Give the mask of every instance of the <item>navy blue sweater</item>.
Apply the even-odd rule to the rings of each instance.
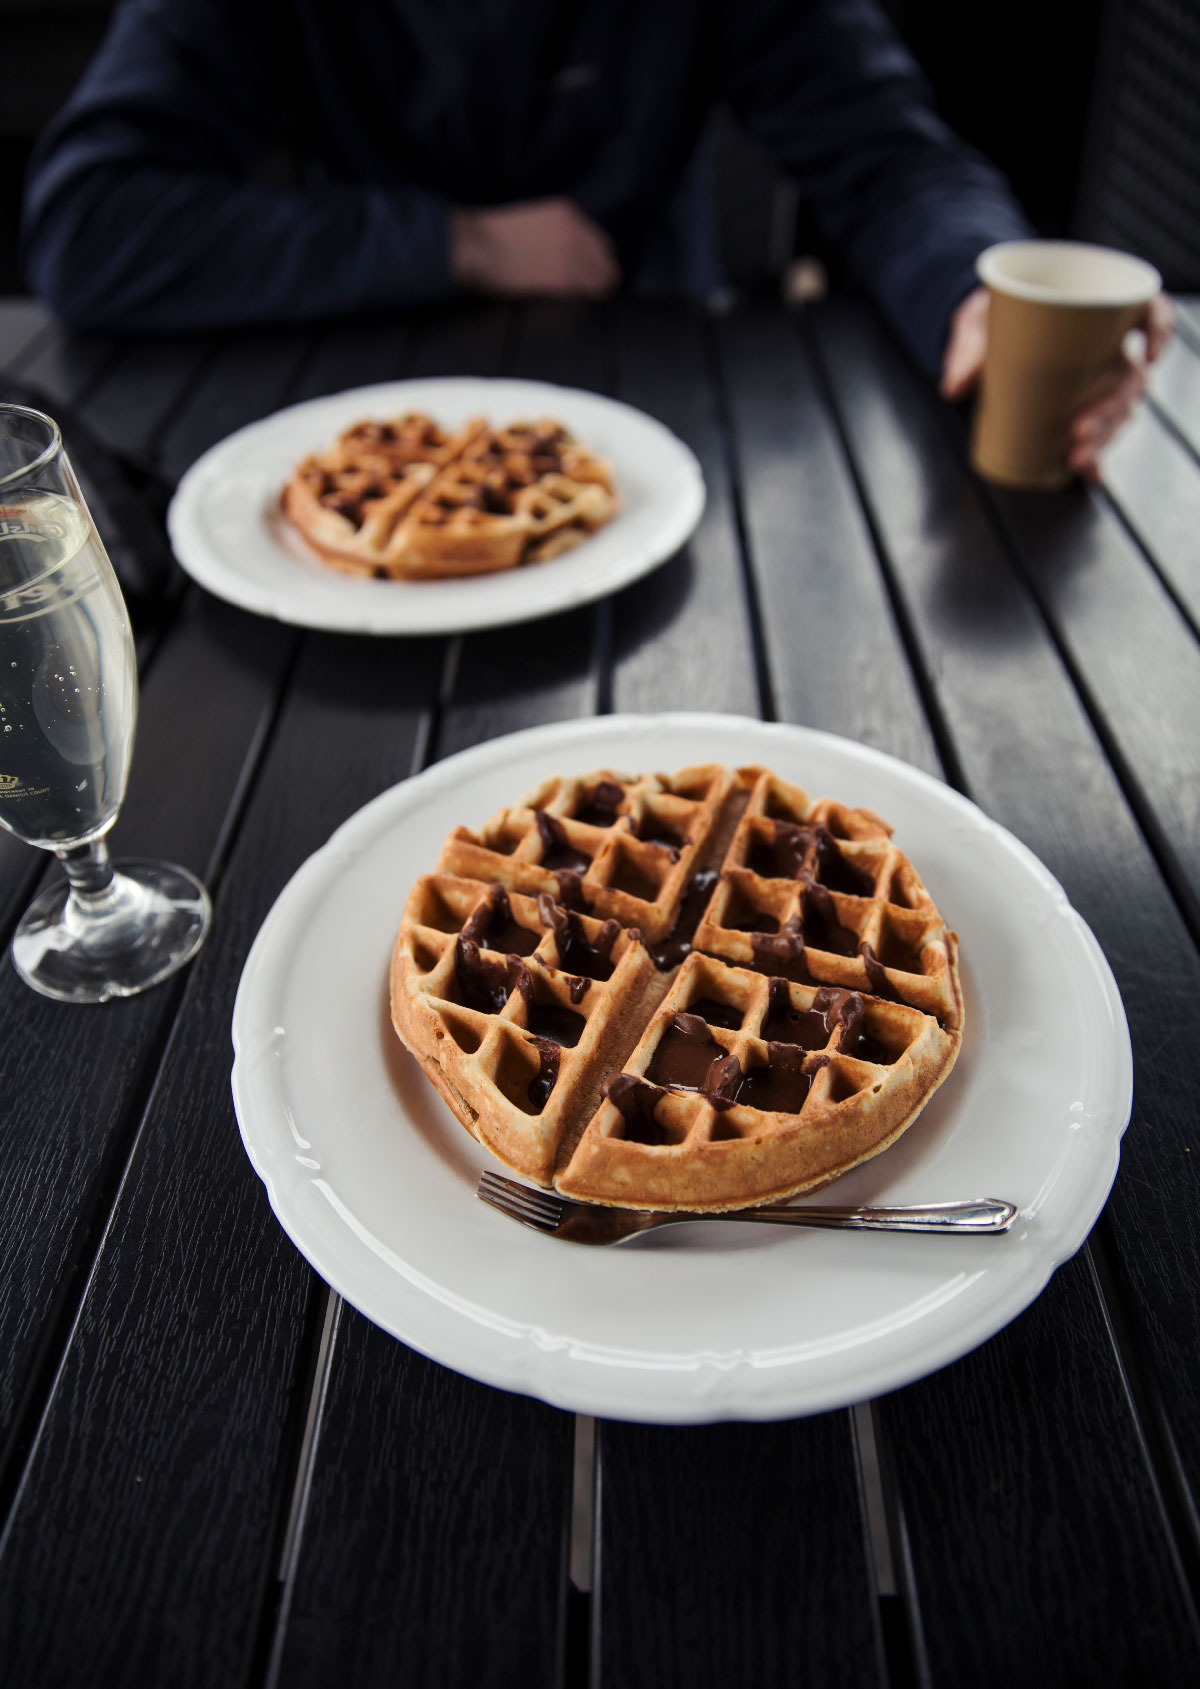
[[[939,365],[949,314],[973,284],[973,259],[985,245],[1029,230],[1002,178],[933,116],[918,70],[870,0],[125,0],[90,69],[36,148],[25,202],[25,257],[31,285],[66,321],[80,327],[158,331],[321,317],[432,300],[449,293],[448,209],[566,194],[611,234],[627,277],[644,267],[655,228],[685,175],[709,107],[724,100],[797,182],[814,225],[931,372]]]

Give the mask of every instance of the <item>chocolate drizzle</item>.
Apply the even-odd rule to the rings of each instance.
[[[842,853],[831,833],[822,825],[812,829],[816,845],[816,858],[815,877],[830,889],[857,896],[870,897],[875,889],[874,877],[849,859]]]
[[[606,1078],[602,1088],[604,1093],[619,1111],[624,1122],[624,1135],[627,1140],[654,1146],[662,1145],[671,1141],[654,1116],[657,1103],[667,1094],[665,1090],[642,1078],[621,1072]]]
[[[812,1007],[801,1012],[792,1005],[787,980],[773,976],[768,985],[768,1010],[760,1033],[764,1040],[798,1046],[807,1050],[823,1049],[828,1043],[833,1028],[827,1015],[818,1003],[825,990],[818,992]]]
[[[826,887],[810,879],[806,883],[802,898],[804,937],[809,947],[844,956],[854,956],[858,946],[858,932],[841,925],[837,904]]]
[[[824,887],[852,895],[870,897],[874,890],[874,877],[844,856],[832,834],[822,825],[800,825],[776,819],[770,838],[758,832],[747,855],[746,866],[763,877],[799,879],[818,882]]]
[[[640,841],[653,844],[665,849],[673,862],[678,860],[685,840],[683,836],[672,828],[661,818],[648,811],[643,816],[635,834]]]
[[[818,989],[808,1010],[797,1010],[792,1004],[786,980],[771,979],[768,990],[768,1010],[760,1033],[764,1040],[801,1047],[809,1051],[826,1050],[834,1033],[841,1029],[837,1047],[842,1054],[877,1064],[889,1064],[894,1058],[880,1042],[865,1030],[866,1003],[858,992],[828,986]],[[815,1064],[810,1063],[809,1072],[815,1071]]]
[[[550,1041],[560,1046],[573,1047],[578,1044],[586,1023],[585,1017],[555,1001],[535,1003],[527,1001],[526,1022],[529,1032],[540,1041]]]
[[[689,1011],[705,1020],[711,1026],[717,1026],[727,1030],[736,1030],[740,1028],[743,1020],[743,1011],[737,1006],[707,997],[692,1002],[689,1006]]]
[[[577,872],[567,869],[561,869],[554,872],[559,894],[558,901],[563,908],[576,910],[585,913],[589,912],[590,906],[584,896],[581,875]]]
[[[515,954],[507,956],[503,962],[488,959],[484,957],[477,942],[460,934],[455,944],[455,973],[463,1005],[487,1013],[500,1013],[514,989],[520,988],[524,995],[533,989],[528,971],[520,956]]]
[[[713,1036],[707,1023],[698,1015],[682,1012],[672,1016],[656,1047],[647,1071],[647,1077],[651,1082],[677,1090],[708,1091],[710,1072],[715,1062],[723,1058],[726,1052]]]
[[[800,916],[794,914],[777,934],[752,934],[750,938],[754,966],[757,970],[801,984],[816,984],[807,968],[804,935]]]
[[[888,981],[885,968],[868,941],[863,941],[858,949],[866,970],[871,993],[889,1001],[901,1001],[898,994]]]
[[[601,927],[594,944],[588,939],[579,916],[575,911],[561,907],[546,893],[541,893],[538,900],[539,914],[543,922],[554,930],[557,944],[559,967],[564,971],[593,980],[604,981],[611,977],[614,965],[609,954],[621,929],[616,919],[606,920]]]
[[[625,795],[623,786],[611,781],[600,781],[589,794],[584,805],[575,812],[574,819],[589,825],[600,827],[610,827],[615,823],[617,808]]]
[[[503,886],[493,885],[485,902],[474,910],[462,929],[462,937],[490,950],[503,954],[529,955],[536,948],[540,935],[515,920],[507,892]]]
[[[535,1112],[541,1112],[548,1100],[558,1077],[560,1054],[558,1043],[536,1035],[532,1040],[537,1049],[539,1057],[538,1073],[529,1082],[527,1095]]]
[[[571,842],[561,821],[543,810],[534,812],[542,846],[541,864],[552,872],[564,870],[576,875],[583,875],[591,865],[591,859]]]
[[[670,933],[658,944],[650,947],[649,952],[656,968],[662,972],[679,965],[691,951],[694,936],[719,875],[715,868],[703,868],[693,874],[685,890],[677,920]]]
[[[804,1068],[805,1052],[795,1044],[772,1042],[767,1045],[768,1060],[765,1065],[749,1070],[741,1079],[731,1099],[733,1103],[753,1107],[761,1111],[794,1115],[799,1113],[811,1087],[811,1073]]]

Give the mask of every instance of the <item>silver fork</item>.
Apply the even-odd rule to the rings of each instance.
[[[619,1243],[658,1227],[695,1221],[732,1221],[789,1226],[990,1235],[1008,1231],[1018,1212],[1016,1205],[995,1199],[980,1199],[911,1207],[758,1207],[724,1212],[678,1211],[662,1213],[578,1203],[487,1171],[482,1174],[477,1191],[478,1198],[506,1215],[541,1232],[582,1244],[601,1245]]]

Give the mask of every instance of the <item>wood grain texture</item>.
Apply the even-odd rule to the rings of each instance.
[[[385,1689],[400,1682],[414,1689],[549,1689],[561,1681],[565,1592],[565,1529],[570,1492],[572,1416],[474,1383],[422,1358],[347,1309],[321,1427],[321,1440],[287,1610],[277,1681],[291,1689]]]
[[[597,611],[591,607],[499,628],[464,633],[455,645],[452,689],[445,702],[435,746],[437,757],[527,727],[593,714],[598,696],[593,657]],[[480,376],[506,375],[531,380],[562,380],[568,369],[574,369],[574,385],[596,388],[602,386],[604,353],[601,323],[594,312],[546,304],[515,313],[491,312],[478,323],[466,347],[442,343],[441,359],[446,370],[469,368]],[[428,335],[418,342],[417,352],[427,370],[440,345]]]
[[[598,1423],[598,1590],[594,1613],[597,1689],[781,1689],[795,1685],[869,1685],[883,1681],[865,1534],[862,1530],[849,1413],[778,1424],[669,1428]]]
[[[1178,1284],[1190,1281],[1198,1266],[1195,1179],[1189,1156],[1197,993],[1197,957],[1037,611],[968,482],[936,399],[919,386],[858,313],[835,307],[821,314],[819,340],[863,485],[919,643],[919,652],[971,791],[987,810],[1029,843],[1057,875],[1098,936],[1124,990],[1139,1077],[1138,1099],[1109,1211],[1139,1298],[1137,1315],[1154,1355],[1165,1402],[1185,1450],[1196,1437],[1197,1324],[1179,1305]],[[1009,1439],[1031,1445],[1035,1420],[1048,1450],[1029,1495],[1043,1492],[1066,1471],[1078,1496],[1095,1482],[1092,1450],[1104,1447],[1106,1470],[1120,1457],[1137,1470],[1136,1427],[1126,1418],[1119,1457],[1104,1426],[1121,1424],[1122,1380],[1106,1357],[1103,1389],[1087,1392],[1097,1421],[1085,1432],[1077,1417],[1059,1423],[1055,1450],[1049,1401],[1038,1394],[996,1396]],[[1121,1591],[1110,1582],[1107,1544],[1081,1514],[1061,1520],[1076,1553],[1090,1555],[1090,1576],[1077,1584],[1080,1605],[1072,1622],[1106,1628]],[[990,1571],[973,1585],[979,1623],[1004,1655],[1006,1634],[1025,1626],[1029,1614],[1009,1607],[1020,1591],[1000,1576],[1000,1544],[992,1542]],[[1083,1305],[1051,1322],[1056,1366],[1090,1371],[1088,1351],[1104,1330]],[[964,1516],[979,1472],[958,1474],[943,1442],[939,1472],[960,1489]],[[1147,1479],[1121,1496],[1123,1510],[1141,1502],[1142,1530],[1153,1530]],[[919,1600],[937,1616],[949,1566],[924,1581]],[[1174,1568],[1161,1530],[1158,1568],[1169,1583]],[[958,1388],[953,1369],[928,1384],[930,1391]],[[1161,1062],[1164,1039],[1183,1059]],[[906,1498],[920,1493],[919,1478],[905,1480]],[[1027,1314],[1013,1334],[1038,1329]]]
[[[132,1123],[126,1116],[126,1102],[144,1089],[175,1005],[170,986],[132,1002],[90,1010],[48,1002],[20,983],[6,955],[0,981],[7,1034],[4,1045],[6,1108],[0,1120],[0,1221],[6,1269],[0,1275],[0,1436],[6,1446],[53,1334],[63,1298],[80,1290],[75,1278],[80,1253],[94,1247],[101,1220],[92,1206],[115,1176]],[[291,645],[274,629],[263,635],[246,617],[196,603],[167,641],[143,686],[140,724],[127,797],[111,836],[113,852],[179,860],[207,879],[217,864],[227,816],[248,774],[273,707],[273,685]]]
[[[1082,1258],[1062,1267],[1040,1299],[1008,1329],[956,1365],[885,1400],[883,1410],[898,1474],[933,1686],[1005,1689],[1031,1670],[1038,1683],[1098,1686],[1190,1682],[1200,1669],[1200,1645],[1142,1450],[1129,1424],[1128,1404],[1114,1381],[1107,1339]]]
[[[630,303],[620,311],[616,345],[616,396],[661,420],[696,453],[706,485],[705,509],[695,534],[676,556],[623,591],[615,600],[610,695],[613,710],[640,713],[674,709],[700,709],[759,717],[763,704],[756,663],[753,618],[744,590],[734,494],[722,428],[720,395],[714,383],[702,319],[680,307]]]
[[[104,370],[102,379],[89,385],[79,396],[81,413],[99,440],[115,450],[149,466],[157,466],[159,443],[195,386],[207,361],[214,355],[214,341],[204,336],[172,336],[150,341],[136,339],[121,341],[118,354]]]
[[[874,544],[836,428],[821,395],[819,372],[793,321],[776,309],[760,305],[737,312],[722,326],[722,366],[729,393],[746,528],[759,599],[772,689],[779,717],[877,746],[928,771],[940,772],[937,755],[879,569]]]
[[[1148,388],[1150,401],[1182,436],[1194,453],[1200,454],[1200,350],[1185,333],[1175,336],[1164,355],[1149,369]]]
[[[1025,561],[1025,579],[1062,648],[1111,757],[1119,761],[1122,782],[1162,860],[1169,865],[1177,894],[1186,904],[1193,932],[1200,933],[1200,782],[1197,753],[1200,712],[1200,646],[1176,604],[1104,497],[1081,487],[1054,498],[995,489],[994,505],[1019,557]]]
[[[311,639],[219,889],[213,936],[188,974],[178,1032],[170,1045],[13,1515],[0,1570],[6,1601],[1,1647],[31,1677],[35,1664],[51,1681],[222,1685],[243,1680],[256,1649],[263,1597],[272,1577],[295,1417],[310,1273],[277,1224],[241,1147],[230,1101],[228,1027],[241,965],[258,926],[287,877],[342,819],[410,766],[436,666],[413,659],[399,666],[389,642]],[[102,1657],[88,1644],[88,1624],[62,1626],[49,1589],[83,1602],[105,1637]]]
[[[1200,483],[1192,450],[1175,436],[1149,407],[1142,406],[1106,451],[1103,462],[1104,485],[1138,541],[1147,551],[1189,617],[1193,628],[1200,631],[1200,552],[1195,539],[1200,530]]]
[[[283,1595],[279,1627],[272,1644],[281,1684],[407,1685],[554,1684],[561,1669],[566,1589],[566,1525],[570,1491],[572,1420],[539,1404],[488,1390],[429,1362],[347,1310],[340,1321],[295,1563]],[[327,739],[337,711],[346,715],[335,755],[362,761],[383,785],[409,771],[425,742],[423,720],[441,685],[445,640],[362,641],[329,638],[309,640],[276,752],[285,762],[315,740]],[[447,338],[444,322],[425,323],[397,374],[441,355],[449,366],[469,355]],[[488,345],[498,366],[508,340],[505,332],[473,336],[469,357],[479,367]],[[465,703],[456,690],[447,702],[452,720],[469,721],[475,696],[469,684]],[[318,363],[332,381],[341,380],[340,348],[324,345]],[[319,709],[321,727],[295,736],[294,718]],[[355,731],[352,718],[368,698],[372,709],[365,731]],[[539,694],[534,686],[524,721],[538,718]],[[507,331],[509,318],[489,312],[490,328]],[[399,746],[408,754],[407,766],[388,765]]]
[[[293,329],[258,329],[225,337],[188,392],[186,404],[173,416],[157,443],[157,462],[168,480],[176,481],[203,452],[239,428],[267,416],[290,400],[291,384],[302,369],[309,339]]]

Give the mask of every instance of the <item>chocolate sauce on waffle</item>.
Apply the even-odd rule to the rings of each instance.
[[[769,935],[751,934],[753,966],[759,971],[782,977],[796,983],[810,985],[816,983],[807,969],[804,937],[800,916],[791,916],[778,933]]]
[[[762,877],[795,879],[805,868],[812,841],[812,830],[781,821],[774,821],[772,836],[755,833],[751,847],[747,854],[746,866]]]
[[[558,1076],[560,1057],[559,1043],[537,1035],[532,1039],[537,1048],[539,1057],[539,1070],[528,1086],[528,1097],[536,1112],[541,1112],[548,1100]]]
[[[564,870],[577,874],[584,874],[591,865],[591,859],[571,843],[560,820],[539,809],[536,813],[536,821],[542,844],[542,865],[551,871]]]
[[[646,1073],[647,1078],[653,1083],[677,1090],[705,1091],[713,1064],[727,1053],[714,1038],[707,1023],[698,1015],[683,1012],[674,1014],[660,1039]]]
[[[656,968],[665,971],[678,965],[692,950],[692,941],[719,875],[716,869],[704,867],[691,876],[681,901],[680,912],[672,931],[660,943],[648,949]]]
[[[830,832],[823,826],[816,826],[812,831],[816,848],[815,876],[824,885],[833,890],[856,896],[870,897],[874,891],[874,877],[844,855]]]
[[[811,1088],[811,1076],[803,1067],[805,1056],[803,1050],[794,1044],[774,1042],[767,1045],[768,1062],[763,1066],[751,1069],[742,1076],[732,1098],[733,1103],[752,1107],[765,1112],[798,1114]]]
[[[584,806],[575,811],[574,819],[598,827],[611,827],[617,819],[617,808],[624,796],[624,788],[612,781],[600,781],[590,793]]]
[[[643,842],[654,844],[666,849],[672,861],[678,861],[685,838],[660,818],[648,812],[644,815],[636,833],[637,838]]]
[[[527,1003],[526,1020],[529,1032],[540,1040],[548,1040],[563,1047],[576,1047],[586,1024],[585,1017],[556,1002]]]
[[[803,926],[805,941],[809,947],[849,957],[856,954],[858,946],[858,933],[841,924],[838,908],[830,892],[823,886],[809,879],[802,894]]]
[[[736,1030],[741,1027],[743,1016],[742,1010],[734,1005],[722,1002],[713,998],[703,998],[693,1001],[689,1006],[689,1010],[692,1014],[700,1016],[707,1024],[729,1030]]]
[[[528,973],[519,955],[507,956],[503,962],[484,958],[477,942],[460,934],[455,943],[455,972],[463,1005],[487,1013],[500,1013],[514,989],[525,988],[528,981]]]
[[[825,887],[849,894],[869,897],[874,891],[874,878],[844,856],[832,834],[822,825],[800,825],[775,819],[771,837],[756,833],[745,863],[754,872],[765,877],[815,880]]]
[[[768,988],[768,1010],[760,1034],[764,1040],[799,1046],[807,1050],[823,1049],[828,1044],[833,1028],[823,1005],[817,1006],[823,992],[818,992],[812,1008],[802,1011],[793,1007],[785,978],[775,977],[770,980]]]
[[[844,1054],[877,1064],[890,1064],[894,1057],[865,1028],[866,1005],[860,993],[832,987],[821,987],[815,995],[809,1010],[798,1010],[792,1005],[786,981],[772,978],[768,988],[768,1010],[760,1033],[764,1040],[798,1046],[811,1051],[826,1049],[835,1031],[841,1029],[838,1049]]]
[[[539,941],[541,934],[520,924],[513,915],[508,895],[504,887],[497,885],[492,888],[486,903],[474,911],[462,928],[462,937],[475,942],[485,948],[506,955],[514,953],[523,956],[531,954]]]
[[[628,1140],[653,1146],[666,1144],[670,1140],[655,1118],[655,1106],[667,1094],[665,1090],[639,1077],[621,1072],[611,1076],[605,1080],[602,1088],[604,1093],[621,1114],[625,1127],[624,1135]]]
[[[865,967],[871,992],[876,996],[892,1001],[903,1001],[887,979],[885,968],[869,942],[863,941],[859,947],[859,953]]]
[[[563,908],[589,913],[590,905],[584,895],[581,874],[570,869],[559,869],[553,873],[559,890],[558,901]]]
[[[546,925],[553,928],[556,939],[560,970],[603,982],[611,977],[614,965],[610,955],[613,944],[621,929],[616,919],[605,920],[593,945],[586,936],[578,913],[560,906],[545,892],[538,897],[539,914]]]

